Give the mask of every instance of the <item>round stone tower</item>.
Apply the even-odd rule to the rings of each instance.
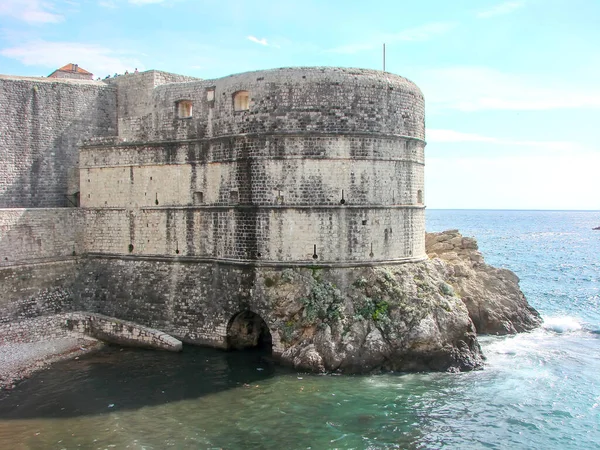
[[[134,254],[165,254],[271,265],[336,265],[345,266],[413,261],[424,259],[424,98],[417,86],[405,78],[381,71],[339,68],[286,68],[238,74],[215,80],[197,80],[151,86],[146,95],[130,93],[141,84],[126,85],[127,77],[119,84],[119,144],[101,148],[92,146],[82,149],[82,162],[92,195],[83,195],[83,206],[141,208],[128,219],[136,241],[131,243]],[[115,184],[115,177],[124,177],[116,195],[106,183],[96,186],[93,181],[110,180]],[[123,167],[122,155],[127,155],[129,170]],[[166,243],[159,242],[156,236],[166,236]]]
[[[227,136],[221,142],[233,152],[223,151],[221,162],[231,166],[233,184],[227,188],[236,195],[241,219],[250,221],[240,227],[254,232],[251,240],[257,244],[244,250],[264,262],[355,264],[415,260],[424,258],[424,98],[418,87],[407,79],[381,71],[334,68],[286,68],[230,76],[213,82],[215,102],[210,134],[213,139]]]

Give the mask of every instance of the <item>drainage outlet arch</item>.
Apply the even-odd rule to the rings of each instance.
[[[272,336],[266,322],[257,314],[251,311],[242,311],[233,316],[229,322],[227,329],[227,350],[234,350],[257,349],[272,352]]]

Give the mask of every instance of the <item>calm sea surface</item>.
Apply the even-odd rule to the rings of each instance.
[[[513,269],[520,277],[523,291],[545,319],[544,329],[511,337],[485,337],[480,339],[488,362],[484,371],[460,374],[385,374],[374,376],[320,376],[298,373],[273,365],[259,353],[226,353],[209,349],[187,348],[180,354],[133,350],[111,349],[73,361],[60,363],[24,382],[0,402],[0,449],[195,449],[200,448],[257,449],[399,448],[416,449],[600,449],[600,232],[591,229],[600,224],[600,212],[428,210],[428,232],[458,227],[464,235],[476,237],[488,263]]]

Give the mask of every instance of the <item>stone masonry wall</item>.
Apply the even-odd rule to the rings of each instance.
[[[253,294],[256,274],[253,268],[218,264],[189,263],[170,261],[146,261],[133,258],[88,258],[83,265],[76,291],[75,308],[135,322],[171,334],[184,342],[221,348],[227,348],[227,327],[232,318],[241,311],[251,310],[262,317],[268,325],[278,322],[262,298]],[[280,349],[279,335],[273,331],[274,353]]]
[[[258,212],[251,210],[220,208],[148,208],[132,210],[114,208],[106,209],[89,209],[85,211],[86,234],[83,242],[87,252],[97,254],[179,258],[186,257],[208,260],[253,261],[258,263],[291,265],[302,264],[372,264],[397,261],[419,256],[418,250],[424,245],[423,209],[338,208],[332,212],[331,208],[263,208]]]
[[[81,253],[80,244],[83,232],[82,211],[76,208],[36,208],[30,209],[16,208],[14,209],[0,209],[0,267],[18,264],[28,264],[51,261],[59,259],[70,258]]]
[[[154,70],[145,71],[145,72],[123,75],[113,78],[107,80],[109,84],[115,87],[117,91],[116,111],[118,124],[118,133],[114,133],[126,139],[139,138],[143,136],[141,129],[143,123],[152,122],[150,117],[153,109],[154,102],[153,99],[154,88],[161,85],[172,83],[185,82],[199,79],[192,77],[180,75]]]
[[[111,140],[97,141],[82,147],[80,157],[82,198],[80,203],[85,207],[123,207],[156,206],[178,206],[198,204],[193,193],[202,192],[202,203],[223,206],[231,204],[231,190],[238,193],[238,203],[258,205],[284,204],[292,206],[339,205],[343,189],[347,205],[418,205],[418,190],[423,188],[424,144],[416,140],[378,136],[357,136],[349,137],[323,134],[310,137],[298,135],[227,138],[155,144],[128,144]]]
[[[179,83],[172,81],[150,90],[152,82],[148,71],[139,80],[140,74],[116,78],[119,85],[119,137],[136,142],[190,139],[245,134],[262,134],[294,132],[389,134],[424,139],[424,104],[423,95],[415,84],[400,76],[375,70],[314,67],[310,68],[286,68],[244,73],[213,80],[199,80],[181,79]],[[247,91],[250,97],[249,110],[235,111],[233,97],[240,91]],[[192,117],[178,118],[176,102],[186,100],[193,102]],[[125,84],[131,81],[136,83],[134,88]]]
[[[114,88],[102,82],[43,78],[11,77],[0,75],[0,107],[2,111],[0,123],[0,207],[6,208],[21,207],[57,207],[72,206],[77,203],[78,181],[78,155],[77,142],[93,136],[108,136],[116,134],[116,94]]]
[[[76,259],[25,265],[0,267],[0,324],[13,322],[67,311],[72,309],[74,295],[73,286],[78,274],[78,267]]]
[[[121,76],[104,83],[0,77],[0,103],[11,111],[0,124],[0,153],[7,164],[0,168],[0,206],[67,206],[75,193],[80,192],[81,208],[0,211],[2,261],[0,265],[0,325],[68,311],[89,311],[136,322],[170,333],[190,343],[227,347],[227,328],[235,314],[249,309],[262,317],[272,331],[274,354],[281,353],[280,320],[257,288],[264,266],[339,266],[341,283],[353,269],[345,266],[414,261],[425,258],[423,186],[424,114],[423,95],[412,82],[394,75],[359,69],[310,68],[272,70],[235,75],[217,80],[199,80],[155,71]],[[248,91],[248,109],[233,107],[238,91]],[[191,115],[180,118],[179,101],[191,102]],[[75,148],[83,140],[79,160]]]
[[[42,209],[0,209],[0,323],[5,323],[23,320],[69,310],[72,306],[73,294],[72,287],[77,275],[77,258],[81,251],[82,227],[82,210],[75,208],[58,208]]]
[[[423,163],[423,96],[415,85],[402,77],[375,71],[353,69],[303,68],[254,72],[213,80],[190,81],[153,86],[151,74],[142,74],[136,88],[126,85],[139,74],[119,81],[119,137],[93,140],[81,147],[81,203],[86,210],[87,250],[93,253],[200,258],[294,264],[353,264],[417,260],[424,258]],[[247,109],[236,111],[234,98],[239,91],[249,92]],[[192,108],[186,117],[178,117],[178,101],[191,102]],[[123,98],[131,94],[133,88],[138,101]]]

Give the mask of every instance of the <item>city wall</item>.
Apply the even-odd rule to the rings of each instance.
[[[77,260],[82,252],[81,246],[83,229],[82,224],[82,210],[75,208],[21,208],[17,209],[0,209],[0,325],[13,321],[32,318],[71,309],[73,300],[73,286],[78,274]]]
[[[77,143],[92,136],[108,136],[116,134],[116,88],[105,83],[92,81],[0,76],[0,106],[2,110],[0,127],[0,208],[59,207],[76,206],[78,201],[79,183],[78,165],[79,157]]]
[[[396,75],[357,69],[310,68],[273,70],[236,75],[217,80],[200,80],[154,71],[117,77],[106,82],[59,81],[1,78],[3,102],[22,107],[28,113],[11,112],[4,126],[0,148],[8,162],[0,176],[0,206],[26,208],[0,210],[0,278],[0,327],[15,321],[67,311],[89,311],[133,321],[168,332],[186,342],[227,348],[227,332],[232,316],[249,309],[262,317],[272,332],[274,353],[282,353],[281,322],[261,296],[264,271],[317,266],[337,271],[341,287],[355,267],[424,260],[424,107],[422,94],[414,84]],[[79,192],[80,208],[39,209],[30,207],[71,205]],[[238,94],[246,92],[247,103],[238,104]],[[77,155],[77,142],[83,142]]]

